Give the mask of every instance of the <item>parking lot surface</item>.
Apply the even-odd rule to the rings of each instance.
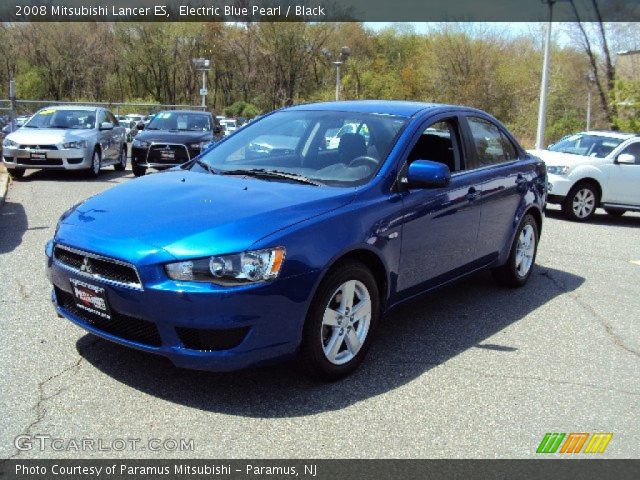
[[[53,235],[58,217],[73,204],[133,177],[131,172],[115,172],[110,168],[94,181],[64,172],[33,172],[11,185],[5,204],[0,210],[0,458],[118,457],[289,458],[532,457],[546,432],[613,432],[605,457],[639,457],[640,448],[640,215],[632,213],[616,220],[600,211],[588,225],[564,221],[555,206],[548,209],[538,256],[538,267],[527,286],[516,291],[498,287],[485,272],[399,307],[385,318],[366,362],[351,378],[328,385],[306,379],[290,364],[226,374],[187,371],[173,367],[168,360],[108,343],[57,317],[49,300],[50,286],[44,275],[44,244]],[[60,440],[54,448],[18,450],[14,447],[15,436],[39,434]],[[73,441],[85,438],[100,441],[104,450],[75,450]],[[136,449],[121,449],[117,439],[139,439]],[[184,449],[172,448],[174,438],[194,441]],[[151,439],[158,439],[167,449],[149,450]]]

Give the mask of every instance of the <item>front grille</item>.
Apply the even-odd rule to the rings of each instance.
[[[56,245],[54,251],[54,256],[55,260],[83,275],[99,279],[103,279],[127,286],[135,288],[141,289],[142,287],[137,271],[134,266],[121,261],[74,249],[60,245]]]
[[[149,148],[147,159],[148,163],[152,163],[180,164],[189,161],[190,158],[186,146],[174,144],[152,144]],[[162,154],[164,152],[173,152],[173,158],[164,158]]]
[[[248,333],[249,327],[244,327],[225,329],[200,329],[180,327],[176,327],[176,331],[181,341],[186,348],[195,350],[206,351],[212,351],[227,350],[238,346],[244,339]]]
[[[41,150],[58,150],[58,147],[55,145],[19,145],[19,149]]]
[[[62,159],[40,159],[22,158],[18,158],[16,163],[23,165],[27,165],[50,166],[62,166],[63,164]]]
[[[157,347],[161,345],[161,338],[155,324],[148,321],[122,314],[112,309],[111,310],[111,319],[106,319],[78,307],[72,294],[65,291],[55,286],[55,292],[58,305],[62,308],[81,320],[85,323],[99,330],[126,340]]]

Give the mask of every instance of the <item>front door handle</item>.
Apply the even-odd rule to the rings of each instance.
[[[469,202],[473,202],[474,201],[480,196],[480,192],[474,187],[470,187],[467,194],[466,193],[466,197]]]

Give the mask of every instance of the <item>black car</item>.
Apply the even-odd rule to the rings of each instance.
[[[143,176],[148,168],[162,169],[172,167],[186,162],[198,155],[221,134],[221,129],[216,119],[210,113],[199,111],[175,110],[158,112],[147,126],[138,125],[139,132],[132,143],[132,168],[135,176]]]

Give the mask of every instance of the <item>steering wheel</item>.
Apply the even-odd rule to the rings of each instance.
[[[350,162],[348,166],[349,168],[361,166],[365,166],[369,167],[372,171],[378,168],[379,162],[374,158],[370,156],[363,155],[355,158]]]

